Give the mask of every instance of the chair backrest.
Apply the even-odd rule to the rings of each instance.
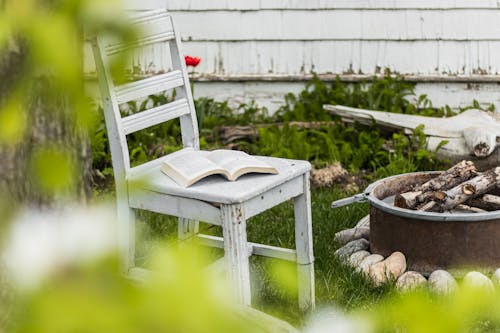
[[[129,153],[126,136],[137,131],[180,117],[183,146],[199,149],[199,138],[197,120],[184,58],[181,48],[180,37],[176,30],[171,16],[164,10],[156,10],[129,16],[130,23],[140,32],[144,32],[137,40],[124,43],[113,42],[104,36],[93,36],[92,45],[109,139],[116,182],[122,182],[131,168]],[[170,55],[172,67],[170,71],[132,82],[119,85],[113,82],[110,66],[111,58],[119,53],[141,48],[158,43],[165,43],[170,51]],[[130,115],[122,117],[120,111],[120,104],[140,99],[155,94],[173,89],[176,91],[176,98],[172,102]],[[159,159],[146,163],[151,164],[159,163]]]

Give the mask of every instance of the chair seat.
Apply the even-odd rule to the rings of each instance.
[[[209,176],[186,188],[179,185],[160,170],[161,164],[157,164],[147,169],[141,169],[136,172],[132,171],[127,178],[129,183],[132,183],[144,190],[205,201],[226,204],[242,203],[243,202],[310,171],[311,166],[308,161],[259,156],[254,156],[278,169],[278,174],[247,174],[240,177],[235,181],[228,181],[223,176],[217,175]]]

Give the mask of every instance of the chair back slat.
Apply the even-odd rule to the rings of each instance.
[[[157,10],[129,16],[128,23],[135,27],[142,36],[137,40],[124,43],[116,43],[110,42],[105,48],[106,55],[110,56],[131,49],[138,48],[157,43],[166,42],[175,39],[174,28],[170,17],[165,10]]]
[[[142,47],[147,45],[169,41],[175,37],[173,32],[163,32],[143,38],[133,42],[127,43],[118,43],[110,45],[106,47],[106,53],[108,56],[116,54],[131,49]]]
[[[128,21],[132,24],[138,24],[146,22],[150,22],[167,18],[170,18],[170,14],[164,9],[156,9],[154,10],[145,11],[131,12],[128,16]]]
[[[122,119],[123,128],[126,135],[133,133],[146,128],[154,126],[190,113],[189,107],[186,98],[181,98],[183,99],[176,100],[167,104],[162,105],[149,110],[131,115]]]
[[[184,79],[180,70],[176,70],[171,72],[155,76],[141,80],[118,86],[114,89],[116,95],[117,103],[120,104],[158,93],[164,91],[170,90],[184,85]]]
[[[92,44],[109,138],[115,176],[118,185],[119,179],[125,179],[126,175],[131,170],[126,136],[137,131],[178,118],[180,122],[183,146],[199,149],[199,136],[195,110],[186,67],[180,44],[180,36],[176,32],[172,18],[165,10],[156,10],[130,16],[130,23],[137,27],[143,34],[137,40],[124,43],[113,43],[109,36],[96,36],[93,40]],[[172,70],[166,73],[159,74],[133,82],[119,85],[114,84],[109,66],[116,53],[138,48],[155,43],[164,43],[169,49]],[[120,112],[120,105],[127,102],[146,98],[150,95],[175,89],[175,101],[123,117]]]

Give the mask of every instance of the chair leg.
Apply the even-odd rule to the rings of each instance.
[[[126,204],[123,203],[123,200],[119,200],[122,201],[118,203],[118,244],[120,253],[121,261],[121,268],[124,273],[127,274],[131,268],[135,267],[135,222],[136,224],[135,210],[131,208]]]
[[[193,237],[195,235],[199,233],[199,221],[183,218],[179,217],[181,218],[178,218],[178,239],[179,241],[183,241]]]
[[[303,176],[304,182],[304,193],[294,199],[295,227],[295,235],[297,258],[298,288],[299,306],[302,311],[314,310],[315,306],[315,293],[314,270],[313,241],[312,243],[312,226],[311,203],[309,177],[308,173]]]
[[[249,257],[246,232],[246,224],[245,213],[242,205],[238,204],[220,206],[223,231],[224,246],[228,280],[234,288],[234,294],[236,302],[240,304],[250,306],[251,300],[249,262]]]

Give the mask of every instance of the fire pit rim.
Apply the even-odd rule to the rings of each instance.
[[[389,180],[405,176],[431,174],[439,174],[443,171],[425,171],[423,172],[415,172],[395,175],[381,179],[369,185],[362,194],[363,197],[370,202],[370,204],[379,209],[388,213],[402,217],[415,218],[430,221],[458,221],[473,222],[500,219],[500,211],[477,213],[444,213],[428,212],[406,209],[390,205],[372,195],[372,192],[376,187]]]

